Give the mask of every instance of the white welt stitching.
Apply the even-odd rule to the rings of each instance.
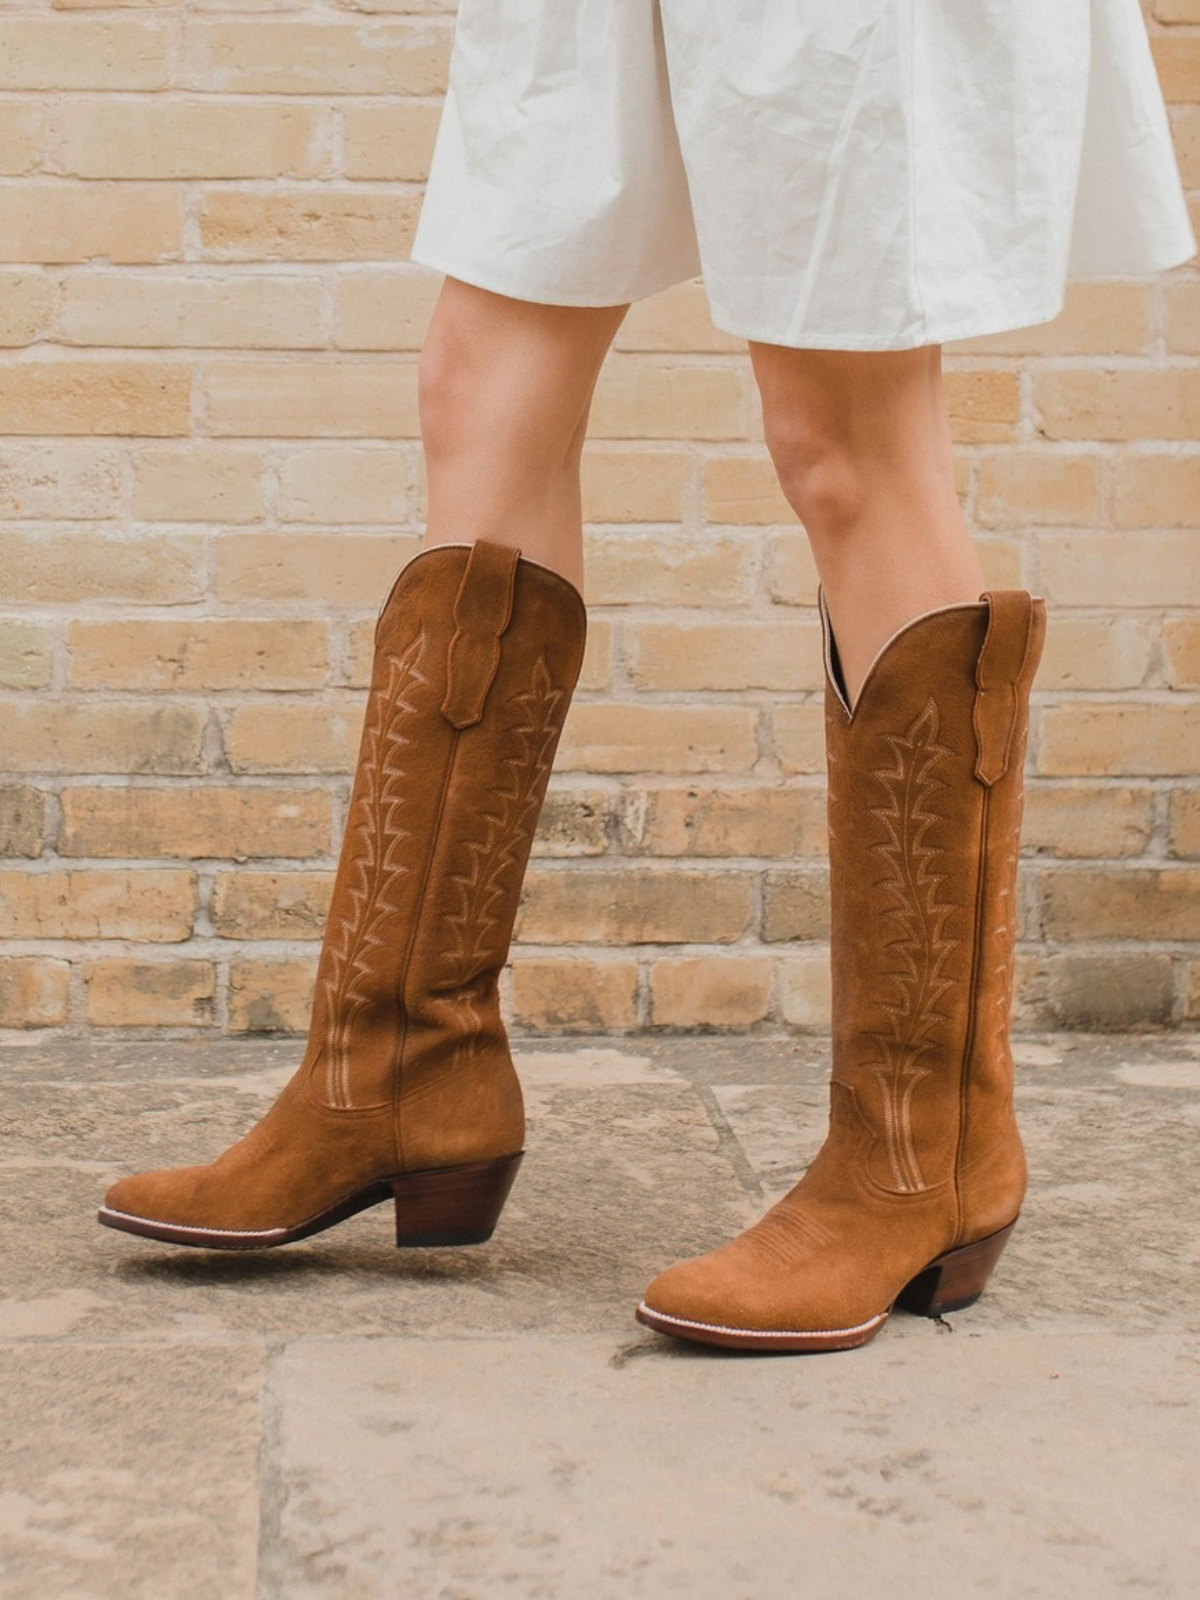
[[[888,1313],[882,1313],[854,1327],[826,1330],[763,1330],[712,1324],[674,1317],[656,1310],[643,1301],[639,1308],[656,1318],[681,1326],[722,1333],[748,1335],[764,1338],[824,1337],[848,1335],[864,1331],[885,1321]]]
[[[131,1214],[105,1207],[101,1207],[102,1214],[114,1217],[122,1217],[128,1220],[151,1223],[152,1225],[195,1234],[216,1234],[226,1236],[257,1237],[264,1238],[286,1233],[288,1228],[276,1228],[264,1230],[236,1230],[189,1226]]]

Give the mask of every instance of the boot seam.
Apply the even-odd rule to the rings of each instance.
[[[987,845],[991,790],[985,787],[982,792],[978,846],[978,867],[973,924],[973,941],[968,987],[968,1013],[960,1067],[958,1123],[953,1172],[956,1217],[955,1246],[962,1242],[966,1221],[962,1182],[969,1125],[969,1104],[970,1074],[978,1021],[978,985],[982,960],[983,930],[988,870]]]

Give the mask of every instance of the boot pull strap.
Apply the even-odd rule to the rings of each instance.
[[[973,715],[977,749],[974,776],[989,788],[1008,771],[1020,705],[1020,689],[1034,637],[1034,603],[1031,594],[1022,590],[997,590],[982,595],[989,607],[987,632],[976,665],[976,692]]]
[[[500,639],[509,624],[512,613],[516,566],[520,556],[518,549],[483,539],[473,542],[454,603],[455,630],[447,652],[446,692],[440,711],[459,730],[474,725],[482,719],[484,703],[500,663]]]

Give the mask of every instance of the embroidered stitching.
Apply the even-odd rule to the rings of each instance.
[[[947,960],[962,941],[946,934],[949,918],[958,908],[940,897],[948,873],[937,870],[944,852],[930,836],[937,823],[947,820],[934,804],[938,792],[948,787],[937,770],[956,753],[939,740],[940,725],[936,703],[931,697],[904,735],[885,734],[895,765],[872,770],[887,796],[887,804],[869,809],[885,826],[888,838],[869,847],[886,860],[891,874],[874,885],[893,899],[883,914],[898,931],[884,946],[898,965],[880,975],[895,986],[895,997],[875,1002],[888,1015],[888,1028],[868,1031],[880,1055],[864,1064],[880,1088],[883,1107],[883,1140],[891,1176],[898,1192],[913,1193],[929,1187],[918,1164],[913,1136],[911,1109],[915,1087],[933,1070],[922,1061],[935,1046],[938,1027],[949,1019],[939,1003],[956,981],[944,973]]]
[[[415,687],[429,684],[419,666],[426,634],[422,630],[401,657],[388,656],[388,687],[373,698],[364,732],[363,756],[347,831],[348,865],[345,889],[351,912],[341,915],[327,942],[328,971],[320,978],[328,1015],[326,1085],[327,1103],[342,1110],[354,1106],[351,1070],[353,1026],[377,989],[376,952],[384,947],[383,923],[401,909],[391,894],[412,868],[395,856],[400,844],[412,835],[400,819],[409,800],[404,750],[413,742],[404,729],[419,710],[410,697]]]

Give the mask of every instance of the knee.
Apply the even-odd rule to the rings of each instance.
[[[836,536],[840,531],[852,527],[859,515],[869,487],[865,465],[850,438],[835,427],[821,426],[797,412],[764,416],[765,439],[783,494],[811,537]]]

